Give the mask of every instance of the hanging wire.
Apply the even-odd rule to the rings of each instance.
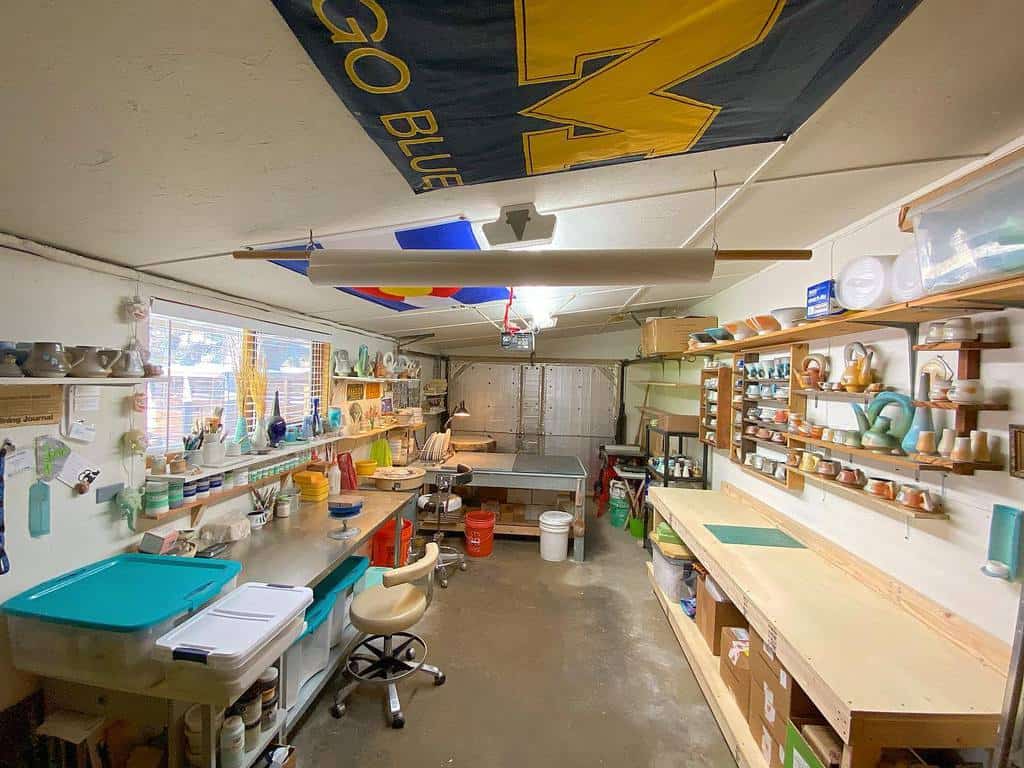
[[[713,204],[712,227],[712,245],[714,252],[718,253],[719,247],[717,236],[718,202],[717,204],[718,188],[718,179],[716,168],[713,172]]]

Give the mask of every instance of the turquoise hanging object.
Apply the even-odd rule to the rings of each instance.
[[[31,538],[37,538],[48,535],[51,531],[50,516],[50,505],[51,494],[49,485],[41,480],[37,480],[29,489],[29,530]]]
[[[1020,509],[998,504],[993,506],[991,519],[987,561],[981,569],[985,575],[1010,581],[1017,580],[1019,576],[1023,531],[1022,518],[1024,514]]]
[[[908,454],[915,453],[919,435],[921,431],[935,431],[931,409],[926,407],[917,407],[915,411],[913,421],[909,430],[903,439],[901,445],[904,452]],[[930,380],[930,373],[923,372],[919,375],[917,391],[917,401],[927,402],[929,398]]]
[[[898,452],[902,441],[910,428],[914,413],[914,408],[910,399],[907,395],[890,392],[881,392],[870,404],[866,410],[861,408],[859,404],[850,403],[857,419],[863,448],[887,453]],[[886,406],[897,406],[901,413],[896,420],[880,415]]]

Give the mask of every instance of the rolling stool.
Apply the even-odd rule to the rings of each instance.
[[[454,547],[441,544],[445,536],[441,528],[441,515],[446,508],[451,497],[451,488],[457,485],[466,485],[473,481],[473,469],[466,464],[458,464],[454,469],[442,467],[435,474],[436,493],[431,495],[437,514],[437,529],[432,540],[438,545],[439,553],[436,568],[438,581],[443,588],[447,588],[448,584],[449,569],[467,570],[466,555]]]
[[[444,684],[445,676],[442,670],[424,663],[428,649],[423,639],[407,631],[421,619],[432,598],[434,572],[439,553],[437,544],[429,542],[424,557],[410,565],[387,571],[383,574],[382,584],[360,592],[352,601],[350,610],[351,622],[358,631],[369,635],[353,649],[347,660],[346,674],[354,679],[337,692],[331,714],[338,719],[348,710],[345,701],[361,682],[387,685],[386,711],[392,728],[403,728],[405,721],[397,691],[397,681],[419,671],[431,675],[436,686]],[[423,578],[427,579],[425,591],[410,583]]]

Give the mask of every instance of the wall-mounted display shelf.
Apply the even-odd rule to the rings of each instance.
[[[137,516],[134,522],[133,532],[141,533],[180,518],[187,514],[191,517],[190,527],[198,527],[201,516],[205,507],[219,503],[248,494],[250,490],[281,481],[286,475],[305,469],[306,464],[258,481],[229,489],[169,510],[157,517]]]
[[[973,313],[995,311],[1007,306],[1015,306],[1024,303],[1024,276],[937,294],[876,309],[845,312],[840,315],[820,320],[811,321],[793,328],[750,337],[742,340],[718,343],[710,350],[704,348],[703,353],[719,353],[749,351],[784,347],[790,344],[864,332],[873,328],[912,325]],[[928,350],[945,348],[941,345],[927,345]]]
[[[847,446],[801,435],[790,434],[789,438],[790,444],[801,443],[829,449],[834,452],[848,455],[852,460],[856,458],[891,467],[909,469],[916,471],[935,471],[950,472],[961,475],[970,475],[977,471],[1000,471],[1005,467],[995,462],[958,462],[947,458],[923,456],[919,454],[911,455],[898,455]]]
[[[43,377],[18,377],[0,377],[0,385],[14,386],[37,385],[35,386],[56,385],[124,386],[130,386],[154,382],[169,381],[167,376],[155,377],[56,377],[51,378]]]
[[[796,468],[790,467],[789,471],[799,474],[813,482],[823,485],[841,494],[852,498],[860,502],[868,503],[903,517],[914,519],[949,520],[949,515],[943,512],[929,512],[909,507],[871,494],[860,488],[840,483],[833,479],[824,477],[816,473],[806,471]]]
[[[685,389],[696,391],[700,385],[696,383],[680,382],[654,381],[633,381],[632,384],[639,386]]]
[[[331,378],[337,381],[347,381],[365,383],[384,383],[407,382],[419,382],[420,379],[392,377],[371,377],[339,376],[335,375]]]
[[[913,406],[920,407],[953,411],[964,410],[968,411],[972,410],[977,411],[1005,411],[1009,410],[1008,404],[990,403],[958,403],[950,401],[925,401],[913,400]]]
[[[742,465],[741,469],[744,473],[758,478],[758,479],[786,490],[791,490],[789,482],[789,478],[800,476],[787,472],[787,481],[782,481],[770,475],[760,472],[749,466]]]
[[[1011,347],[1010,343],[1005,341],[992,341],[988,342],[987,341],[964,341],[958,342],[948,341],[929,343],[913,344],[914,351],[964,351],[990,349],[1006,349]]]
[[[852,402],[865,404],[873,400],[876,394],[867,392],[857,393],[842,391],[826,391],[814,389],[799,389],[794,391],[796,395],[816,400],[844,402]]]
[[[785,452],[789,449],[785,443],[780,443],[767,439],[754,436],[744,435],[742,439],[757,443],[779,451]]]

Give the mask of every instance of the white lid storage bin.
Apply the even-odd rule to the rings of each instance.
[[[280,656],[305,629],[304,614],[313,599],[312,589],[248,582],[157,640],[152,654],[165,668],[165,684],[178,698],[207,703],[229,703],[248,688],[265,668]]]
[[[694,597],[692,583],[693,562],[690,558],[668,556],[663,552],[658,542],[652,541],[652,556],[655,580],[671,601],[678,602],[682,599]]]

